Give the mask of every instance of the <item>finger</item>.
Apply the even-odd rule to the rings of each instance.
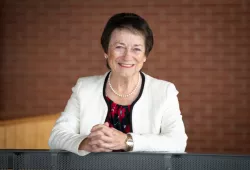
[[[109,150],[113,150],[111,149],[117,147],[112,145],[114,144],[110,143],[106,143],[98,141],[95,142],[98,144],[94,144],[99,148],[105,149]],[[91,146],[91,145],[90,144],[90,146]]]
[[[99,125],[101,124],[97,125],[96,125],[92,127],[91,132],[98,131],[96,130],[103,129],[112,129],[110,128],[104,124]]]
[[[105,149],[101,148],[99,150],[99,148],[96,150],[92,150],[92,152],[111,152],[113,151],[109,149]]]
[[[88,143],[90,144],[88,145],[92,146],[97,145],[98,147],[105,148],[109,149],[115,147],[115,145],[114,147],[115,143],[108,143],[101,140],[94,140]]]
[[[100,136],[98,137],[103,136],[107,136],[101,131],[94,131],[96,132],[91,132],[88,136],[88,138],[92,138],[96,136]]]
[[[108,127],[109,127],[109,123],[107,122],[105,122],[104,125]]]
[[[89,136],[91,137],[92,136],[97,135],[100,134],[98,135],[104,134],[104,135],[112,137],[113,136],[113,132],[114,130],[110,128],[103,125],[102,127],[99,127],[93,130],[91,130],[91,132]]]
[[[97,139],[96,140],[90,139],[90,140],[88,144],[91,146],[98,146],[98,147],[107,149],[116,148],[117,143],[113,142],[113,139],[108,137],[103,136],[105,137],[108,142],[103,141],[105,140]]]
[[[104,124],[98,124],[94,126],[93,126],[91,130],[91,131],[95,131],[96,129],[100,129],[99,128],[104,126]]]
[[[89,136],[88,139],[90,139],[90,143],[91,143],[97,140],[100,140],[107,143],[112,143],[113,139],[113,138],[110,137],[105,135],[91,135],[93,136]]]
[[[96,145],[94,145],[90,148],[92,148],[91,152],[110,152],[113,150],[110,150],[112,149],[102,148]]]

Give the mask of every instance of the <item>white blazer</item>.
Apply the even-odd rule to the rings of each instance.
[[[132,109],[132,133],[131,133],[134,143],[134,147],[132,152],[141,151],[156,151],[179,152],[184,152],[186,147],[187,137],[184,126],[177,96],[178,92],[173,84],[163,80],[159,80],[141,72],[142,78],[142,86],[141,91]],[[92,127],[97,124],[103,124],[106,118],[108,110],[108,107],[104,98],[104,90],[106,86],[107,79],[109,72],[108,72],[100,76],[94,76],[79,78],[76,84],[72,89],[72,94],[68,102],[64,111],[63,111],[53,127],[48,143],[51,149],[60,149],[72,152],[82,156],[86,155],[90,152],[78,150],[80,142],[89,135]]]

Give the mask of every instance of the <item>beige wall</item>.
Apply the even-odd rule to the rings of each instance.
[[[0,122],[0,149],[48,149],[48,139],[50,135],[51,130],[54,125],[55,122],[59,115],[60,114],[56,114],[52,115],[40,116],[30,118],[26,118],[13,120],[3,121]]]

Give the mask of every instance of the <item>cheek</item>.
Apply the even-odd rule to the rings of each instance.
[[[137,67],[142,67],[144,62],[141,62],[137,64]]]
[[[119,59],[119,54],[118,53],[114,51],[110,51],[108,54],[108,60],[107,58],[108,62],[108,63],[110,67],[112,70],[116,69],[118,65],[117,64],[116,60],[117,60],[118,57]]]
[[[138,64],[142,64],[146,61],[146,57],[144,55],[139,57],[138,58],[137,60]]]
[[[137,69],[139,69],[140,70],[143,66],[145,59],[143,56],[142,59],[141,57],[138,61],[137,59]]]
[[[114,61],[116,61],[114,60],[120,56],[120,54],[116,51],[111,51],[108,56],[109,56],[109,60]]]
[[[143,62],[140,62],[140,64],[139,62],[135,68],[136,71],[140,71],[141,70],[143,66]]]

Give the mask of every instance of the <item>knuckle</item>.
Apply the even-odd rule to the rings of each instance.
[[[97,134],[98,137],[102,135],[102,132],[100,131],[98,131]]]
[[[99,142],[101,142],[101,135],[98,135],[99,136],[95,139]]]
[[[105,139],[105,136],[101,135],[103,136],[100,136],[100,139],[103,140]]]
[[[97,141],[97,146],[101,147],[102,145],[102,141],[100,140]]]

